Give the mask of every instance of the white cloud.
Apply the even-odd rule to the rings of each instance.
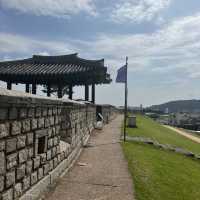
[[[200,61],[200,40],[199,42],[200,34],[200,14],[196,15],[178,19],[164,26],[162,29],[151,34],[138,34],[116,35],[101,35],[96,41],[81,43],[93,52],[97,52],[97,56],[102,55],[109,58],[112,64],[116,65],[121,62],[126,55],[129,56],[130,68],[134,69],[147,70],[152,70],[155,68],[160,68],[160,71],[165,70],[177,70],[190,73],[198,71],[200,71],[200,68],[198,68]]]
[[[18,55],[27,54],[27,53],[32,54],[32,53],[45,54],[47,55],[48,53],[53,51],[55,53],[60,54],[64,53],[68,53],[74,50],[79,50],[74,47],[70,45],[70,43],[63,44],[65,43],[58,41],[51,41],[39,40],[23,36],[19,35],[12,34],[0,32],[0,53],[3,54],[9,54],[13,53]]]
[[[41,15],[45,16],[64,17],[68,17],[71,15],[76,14],[80,12],[84,12],[89,14],[92,15],[96,15],[95,7],[93,3],[93,0],[0,0],[0,5],[4,8],[8,9],[12,9],[23,13],[34,14],[39,16]]]
[[[195,96],[200,95],[199,89],[196,83],[196,79],[200,77],[200,22],[200,13],[195,15],[178,19],[164,26],[162,29],[151,34],[135,34],[113,35],[101,34],[94,40],[85,41],[81,40],[73,40],[67,39],[64,41],[49,41],[39,40],[18,35],[4,33],[0,33],[0,55],[10,58],[14,53],[18,57],[25,55],[31,56],[31,54],[45,52],[51,55],[58,54],[65,54],[75,52],[79,52],[81,57],[92,59],[105,58],[106,64],[110,67],[109,70],[113,75],[116,74],[116,69],[125,63],[125,56],[129,56],[129,70],[135,73],[131,73],[138,82],[134,82],[134,84],[140,83],[132,89],[132,84],[129,91],[131,104],[140,103],[146,104],[163,102],[170,99],[187,98],[191,90]],[[122,104],[124,99],[120,97],[113,99],[113,95],[122,89],[121,85],[112,84],[110,87],[106,87],[106,102],[111,103]],[[100,96],[105,96],[104,90],[98,87],[98,98],[102,100]],[[144,92],[146,96],[144,99]]]
[[[171,0],[121,0],[115,7],[112,12],[111,17],[112,21],[119,23],[128,22],[128,23],[133,22],[139,23],[145,21],[150,21],[156,17],[158,17],[158,21],[160,22],[161,17],[160,19],[159,15],[163,9],[167,8],[170,4]]]
[[[110,66],[110,72],[115,75],[116,71],[116,68],[123,64],[125,56],[129,56],[129,71],[136,71],[158,73],[178,72],[183,75],[184,74],[191,78],[195,78],[200,71],[199,65],[200,61],[200,40],[199,42],[200,34],[200,14],[178,19],[164,26],[162,29],[151,34],[137,34],[111,35],[101,34],[94,40],[87,41],[66,39],[66,41],[50,41],[38,40],[12,34],[0,33],[0,53],[4,53],[4,55],[9,55],[9,53],[29,53],[29,54],[41,52],[47,52],[51,54],[65,54],[75,52],[79,52],[80,56],[93,59],[104,57],[106,62]]]

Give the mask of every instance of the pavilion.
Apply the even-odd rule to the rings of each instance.
[[[95,104],[95,84],[107,84],[111,82],[110,76],[107,72],[107,67],[104,66],[104,59],[100,60],[88,60],[79,58],[77,53],[73,54],[56,56],[47,56],[35,55],[31,58],[21,60],[17,60],[0,62],[0,80],[7,82],[7,89],[12,90],[12,84],[18,84],[18,83],[26,85],[25,90],[27,93],[32,92],[32,94],[36,94],[37,90],[37,85],[45,85],[47,89],[47,96],[51,96],[51,87],[53,86],[57,88],[58,98],[63,98],[63,88],[67,86],[69,89],[69,98],[72,99],[73,91],[73,86],[85,86],[85,101],[89,101],[89,86],[92,85],[91,89],[92,97],[91,101]],[[32,87],[32,91],[30,91],[30,84]]]

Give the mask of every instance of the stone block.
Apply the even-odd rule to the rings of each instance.
[[[53,139],[51,137],[48,141],[48,149],[50,149],[53,145]]]
[[[2,200],[13,200],[14,199],[13,196],[13,188],[8,189],[10,190],[5,191],[2,195]]]
[[[53,147],[52,150],[52,157],[55,157],[56,155],[56,147]]]
[[[32,173],[31,176],[31,185],[35,184],[38,180],[37,175],[37,171],[36,171]]]
[[[52,129],[52,137],[56,135],[56,128],[54,126]]]
[[[31,174],[32,173],[33,165],[33,161],[32,160],[28,160],[26,163],[26,172],[27,174]]]
[[[53,160],[54,166],[55,169],[58,164],[58,158],[56,156]]]
[[[46,128],[50,127],[50,117],[46,117],[45,120],[45,126]]]
[[[27,149],[22,149],[24,150],[20,150],[19,153],[19,163],[23,163],[27,161],[28,157],[28,153]]]
[[[50,176],[47,176],[45,177],[35,185],[30,189],[32,190],[27,191],[27,193],[19,200],[33,200],[40,199],[41,195],[48,191],[48,187],[50,186],[51,181]]]
[[[65,159],[65,152],[63,152],[65,151],[61,152],[60,157],[61,157],[61,161]]]
[[[13,107],[14,108],[9,108],[9,119],[16,120],[18,117],[18,112],[17,108]]]
[[[44,154],[40,154],[40,156],[41,164],[45,164],[47,160],[47,156],[46,153],[42,153]]]
[[[58,115],[60,115],[62,110],[60,109],[62,108],[58,107],[57,110]]]
[[[44,174],[43,172],[43,168],[39,168],[38,171],[38,178],[39,180],[43,178]]]
[[[55,123],[54,120],[54,116],[51,116],[49,120],[50,120],[50,124],[52,127]]]
[[[0,173],[1,175],[5,173],[6,169],[5,164],[6,166],[5,153],[4,152],[0,152]]]
[[[52,136],[52,128],[49,128],[47,132],[48,132],[48,138],[51,138]]]
[[[15,184],[15,171],[13,170],[14,171],[7,172],[6,175],[6,186],[7,188]]]
[[[35,116],[37,117],[41,117],[42,111],[41,113],[41,108],[39,107],[36,108]]]
[[[55,147],[58,143],[58,137],[54,137],[53,140],[53,144]]]
[[[39,138],[37,137],[47,136],[48,132],[48,129],[43,129],[35,131],[36,137]]]
[[[5,149],[5,141],[0,141],[0,151],[4,151]]]
[[[61,161],[61,155],[59,153],[57,157],[58,159],[58,163],[62,162]]]
[[[57,113],[57,108],[55,106],[53,109],[53,115],[56,115]]]
[[[25,108],[21,108],[19,112],[19,117],[22,118],[26,118],[27,116],[27,109]]]
[[[7,169],[10,169],[16,166],[17,164],[17,160],[18,154],[16,153],[14,153],[7,156]],[[2,162],[2,161],[0,158],[1,162]]]
[[[33,118],[35,114],[35,112],[34,108],[29,108],[28,111],[28,116],[29,118]]]
[[[59,122],[59,118],[56,114],[55,119],[55,124],[57,125]]]
[[[4,176],[0,176],[0,191],[1,193],[4,189],[4,180],[5,180]]]
[[[48,112],[47,108],[43,108],[42,111],[42,116],[45,117],[47,116]]]
[[[52,152],[53,151],[49,150],[47,152],[47,160],[51,160],[52,156]]]
[[[30,122],[32,122],[28,119],[26,119],[22,121],[22,131],[23,133],[28,132],[31,130],[31,126]]]
[[[25,191],[30,188],[30,176],[26,176],[23,180],[23,186],[22,184],[23,190],[24,191]]]
[[[34,118],[31,120],[31,129],[34,130],[38,128],[38,120]]]
[[[22,195],[22,183],[17,183],[14,187],[14,199],[16,199]]]
[[[3,123],[1,124],[0,125],[0,138],[3,138],[8,136],[9,134],[9,123]]]
[[[56,148],[56,153],[59,154],[60,152],[60,145],[57,145]]]
[[[53,113],[53,109],[52,108],[48,108],[48,116],[51,116]]]
[[[60,125],[56,125],[56,135],[58,135],[60,131]]]
[[[22,148],[26,146],[26,136],[25,135],[21,135],[17,137],[17,147],[18,149]]]
[[[49,163],[49,169],[50,171],[53,170],[54,166],[53,168],[53,160],[50,160]]]
[[[25,175],[26,165],[24,164],[18,167],[17,168],[16,172],[17,170],[17,177],[16,175],[17,179],[18,180],[22,179]]]
[[[35,169],[39,168],[40,164],[40,156],[37,156],[37,157],[33,159],[33,168]]]
[[[7,139],[6,142],[6,152],[9,153],[15,151],[16,151],[17,147],[17,138],[9,138],[11,139]]]
[[[8,108],[0,108],[0,120],[4,120],[8,118]]]
[[[29,147],[28,149],[27,147],[28,154],[28,158],[32,158],[34,155],[34,151],[33,147]]]
[[[28,133],[27,136],[27,145],[29,145],[33,144],[34,139],[34,135],[31,131],[31,133]]]
[[[12,122],[11,127],[12,127],[11,132],[12,135],[17,135],[21,133],[21,122],[17,121],[13,121],[15,122]]]
[[[45,119],[43,118],[39,118],[38,121],[38,128],[44,128],[45,123]]]
[[[47,175],[50,169],[49,164],[49,163],[45,164],[43,167],[44,171],[44,175]]]

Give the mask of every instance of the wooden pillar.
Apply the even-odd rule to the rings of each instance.
[[[85,86],[85,101],[88,101],[89,99],[89,85],[87,83]]]
[[[71,84],[69,87],[69,99],[72,99],[73,97],[73,86]]]
[[[95,103],[95,84],[92,84],[92,103]]]
[[[60,84],[58,87],[58,93],[57,96],[58,94],[58,98],[62,98],[62,86]]]
[[[50,84],[47,84],[47,96],[50,97],[51,95],[51,89]]]
[[[36,84],[32,84],[32,94],[36,94],[37,92],[37,88]]]
[[[25,88],[25,92],[28,93],[30,92],[29,84],[26,84]]]
[[[10,90],[12,89],[12,83],[11,82],[7,82],[7,89]]]

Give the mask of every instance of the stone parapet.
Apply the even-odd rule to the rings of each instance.
[[[64,160],[72,158],[71,154],[78,151],[85,142],[88,138],[95,126],[96,120],[96,105],[85,103],[79,103],[74,101],[43,97],[0,89],[0,200],[11,200],[20,198],[25,193],[34,187],[39,182],[47,182],[49,176],[57,168],[61,170],[58,166],[65,166],[68,162]],[[65,164],[59,165],[64,162]]]

